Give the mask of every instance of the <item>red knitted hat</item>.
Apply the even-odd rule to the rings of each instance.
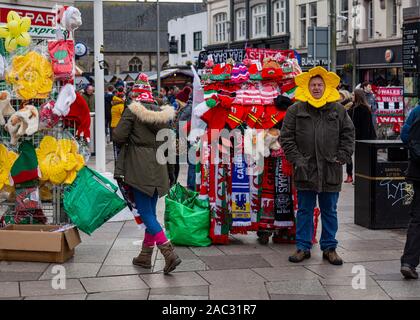
[[[71,121],[74,121],[76,125],[76,136],[80,137],[84,137],[89,143],[90,139],[90,127],[91,123],[90,112],[88,105],[82,96],[76,91],[76,99],[70,107],[70,110],[68,114],[64,119],[67,126],[72,126]]]

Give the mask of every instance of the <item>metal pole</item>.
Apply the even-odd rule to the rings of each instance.
[[[330,44],[331,56],[330,54],[331,62],[331,66],[330,70],[333,72],[336,72],[336,51],[337,47],[336,40],[336,35],[337,31],[336,24],[336,0],[329,0],[330,22]]]
[[[353,3],[353,12],[352,16],[353,32],[353,39],[352,43],[353,47],[353,58],[352,79],[352,85],[353,91],[354,91],[357,84],[357,69],[356,71],[357,65],[357,37],[356,18],[357,14],[356,13],[356,8],[355,8],[358,4],[358,0],[354,0]]]
[[[314,67],[318,66],[317,65],[317,36],[316,34],[317,30],[317,26],[314,26],[313,29],[313,49],[314,47],[313,51]]]
[[[157,0],[157,86],[158,94],[160,91],[161,84],[160,73],[160,19],[159,14],[160,16],[159,9],[159,0]]]
[[[103,53],[103,5],[102,0],[94,0],[94,45],[95,63],[94,61],[95,71],[95,145],[96,169],[100,172],[106,172],[106,152],[105,121],[104,98],[104,70],[100,67],[104,60]]]

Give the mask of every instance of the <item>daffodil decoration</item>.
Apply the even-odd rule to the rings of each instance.
[[[29,17],[22,18],[14,11],[9,11],[7,18],[7,22],[6,26],[0,27],[0,37],[5,39],[5,49],[10,53],[16,50],[17,46],[27,46],[31,43],[31,38],[28,32],[31,25],[31,21]]]
[[[4,145],[0,144],[0,190],[1,190],[6,186],[10,186],[10,184],[9,177],[11,168],[17,158],[17,154],[12,151],[8,151],[8,150]]]
[[[14,86],[14,88],[19,96],[24,100],[28,100],[36,98],[41,99],[46,99],[51,91],[53,84],[53,70],[50,62],[40,54],[34,51],[31,51],[26,54],[13,57],[10,71],[6,75],[6,81]]]
[[[60,139],[58,140],[50,136],[45,136],[41,142],[39,148],[36,149],[36,152],[40,168],[42,174],[41,181],[48,181],[54,184],[71,184],[76,178],[78,171],[82,169],[85,163],[82,155],[78,154],[78,146],[74,141],[67,139]]]
[[[297,100],[307,102],[314,107],[318,108],[323,107],[326,103],[338,101],[341,98],[337,89],[340,82],[340,77],[336,74],[328,71],[322,67],[318,66],[309,70],[308,72],[305,72],[296,76],[295,81],[297,87],[295,96]],[[321,76],[325,84],[325,90],[323,95],[320,99],[315,99],[311,94],[309,88],[309,84],[311,79],[316,76]]]

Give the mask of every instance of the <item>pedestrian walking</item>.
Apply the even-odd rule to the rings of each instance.
[[[376,120],[376,113],[378,108],[377,107],[376,98],[373,92],[373,91],[371,83],[367,82],[363,82],[361,85],[360,90],[361,88],[364,92],[366,99],[367,103],[370,107],[372,114],[372,122],[375,129],[375,131],[377,127]]]
[[[82,92],[82,97],[84,98],[88,105],[90,112],[95,112],[95,100],[94,91],[94,87],[92,84],[88,84],[85,89],[83,93]]]
[[[401,140],[409,146],[410,156],[407,174],[407,180],[413,182],[414,196],[411,204],[410,213],[411,217],[408,228],[406,242],[403,254],[401,258],[401,274],[407,279],[418,279],[418,274],[415,268],[419,265],[420,259],[420,148],[419,144],[420,138],[420,102],[411,112],[404,125],[401,132]]]
[[[112,102],[114,95],[115,88],[111,85],[110,84],[107,88],[107,93],[106,91],[104,99],[105,113],[105,131],[106,135],[111,135],[110,130],[111,132],[111,125],[110,127],[111,121],[111,114]]]
[[[280,137],[282,147],[285,153],[287,160],[293,164],[295,185],[298,192],[298,208],[296,220],[296,252],[289,257],[290,262],[298,263],[311,257],[312,242],[314,227],[313,217],[317,198],[321,212],[322,230],[320,245],[324,258],[334,265],[341,265],[343,261],[336,252],[337,243],[336,234],[338,229],[337,204],[343,178],[342,166],[350,161],[354,148],[354,126],[344,107],[338,101],[340,97],[337,88],[341,79],[334,73],[330,72],[321,67],[315,67],[308,72],[298,75],[295,80],[297,85],[296,96],[297,103],[288,108],[283,124]]]
[[[339,101],[347,111],[351,109],[353,105],[352,96],[352,95],[349,91],[345,90],[339,90],[340,97],[340,101]],[[347,163],[346,164],[346,171],[347,177],[344,183],[353,183],[353,164],[352,159]]]
[[[120,121],[113,133],[113,141],[123,147],[118,157],[115,172],[115,176],[124,181],[133,190],[136,207],[141,218],[146,226],[146,231],[140,254],[133,259],[133,264],[146,268],[151,268],[151,260],[155,243],[161,252],[165,259],[164,273],[167,274],[175,269],[181,262],[171,243],[167,238],[161,226],[157,220],[156,207],[158,198],[164,196],[169,191],[169,179],[168,166],[159,162],[157,158],[157,152],[163,142],[157,141],[156,136],[160,129],[168,128],[175,115],[174,109],[170,106],[159,106],[149,99],[152,95],[151,88],[146,75],[141,74],[136,85],[137,97],[124,112]]]
[[[114,130],[117,126],[120,121],[125,108],[124,106],[125,102],[125,95],[122,87],[119,87],[118,91],[117,92],[113,98],[111,102],[112,106],[111,111],[111,121],[110,125],[111,131],[110,135],[112,141],[113,132]],[[117,160],[120,149],[120,148],[117,143],[113,143],[114,154],[114,158],[115,162]]]

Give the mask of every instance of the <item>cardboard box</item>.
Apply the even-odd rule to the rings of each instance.
[[[0,260],[15,261],[41,262],[62,263],[74,256],[75,248],[81,241],[79,233],[76,227],[60,232],[51,232],[51,230],[57,230],[61,226],[53,225],[9,225],[0,230]]]

